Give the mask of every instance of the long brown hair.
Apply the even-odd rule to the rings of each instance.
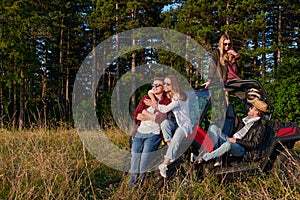
[[[187,95],[182,89],[179,84],[178,80],[177,79],[174,75],[169,75],[164,78],[169,78],[171,82],[173,92],[176,93],[180,94],[179,95],[179,100],[186,101],[187,99]]]
[[[218,47],[220,54],[220,62],[222,66],[225,66],[225,61],[227,61],[233,63],[235,62],[235,57],[231,54],[226,53],[228,52],[224,52],[224,40],[230,40],[231,45],[231,49],[233,49],[233,42],[229,34],[223,34],[220,39],[219,41],[219,45]]]

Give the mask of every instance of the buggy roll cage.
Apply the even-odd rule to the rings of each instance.
[[[210,91],[219,90],[217,89],[223,88],[231,94],[233,94],[237,97],[244,101],[245,105],[247,103],[246,99],[248,90],[252,88],[258,89],[261,92],[262,96],[262,100],[268,105],[268,109],[269,111],[264,115],[268,116],[266,120],[271,120],[274,110],[274,108],[272,103],[267,93],[262,85],[259,81],[252,79],[245,80],[241,79],[236,79],[238,80],[232,80],[228,82],[224,83],[214,82],[210,83],[208,90],[202,87],[203,88],[196,88],[195,91],[197,97],[199,98],[202,96],[207,96],[205,104],[204,104],[201,109],[200,107],[201,113],[199,117],[199,124],[201,124],[206,115],[207,111],[211,104],[211,98]]]

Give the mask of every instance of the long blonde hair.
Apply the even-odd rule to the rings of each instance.
[[[175,93],[173,94],[178,93],[179,95],[179,100],[186,101],[187,99],[187,95],[182,89],[179,84],[178,80],[177,79],[174,75],[169,75],[164,78],[166,78],[170,79],[172,87],[172,91]]]
[[[230,40],[231,45],[231,49],[233,49],[233,42],[229,34],[223,34],[220,39],[219,42],[218,47],[220,54],[220,62],[223,67],[225,67],[225,61],[227,61],[233,63],[235,62],[235,57],[233,55],[226,52],[224,52],[224,40]]]

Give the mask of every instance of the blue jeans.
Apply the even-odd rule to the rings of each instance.
[[[173,138],[172,138],[166,154],[164,157],[170,159],[172,161],[174,161],[179,154],[177,154],[178,149],[179,151],[180,144],[185,136],[186,138],[184,130],[182,128],[178,127],[175,132]],[[180,153],[182,153],[181,151]]]
[[[131,186],[136,183],[138,182],[142,182],[145,175],[145,172],[147,172],[148,166],[150,162],[152,159],[152,153],[150,152],[154,152],[158,147],[161,143],[162,139],[160,135],[156,134],[144,134],[137,132],[134,138],[133,137],[131,152],[132,156],[131,158],[130,179],[130,184]]]
[[[214,125],[213,124],[210,130],[216,135],[214,136],[219,136],[219,140],[222,144],[221,146],[217,148],[213,151],[209,153],[205,153],[202,158],[206,161],[219,157],[228,152],[235,156],[239,156],[238,157],[245,155],[245,151],[244,147],[236,143],[233,143],[228,141],[228,137],[227,135],[220,132],[218,132],[219,128]],[[216,127],[213,127],[214,126]]]
[[[164,140],[166,142],[170,141],[173,135],[173,131],[177,128],[177,124],[176,124],[172,121],[168,119],[164,119],[166,120],[162,121],[160,125]]]

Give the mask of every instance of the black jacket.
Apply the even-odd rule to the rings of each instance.
[[[245,149],[246,153],[245,154],[245,159],[248,160],[256,160],[260,158],[261,156],[261,151],[264,139],[265,129],[261,119],[254,123],[246,134],[242,139],[236,139],[236,143],[242,145]],[[244,123],[242,123],[239,127],[240,130],[244,125]]]
[[[223,67],[220,62],[220,53],[218,49],[216,49],[211,53],[211,57],[209,65],[209,69],[208,78],[211,79],[212,82],[225,82],[227,79],[227,72],[228,70],[227,63]],[[234,63],[234,65],[235,71],[239,71],[239,63],[238,61]]]

